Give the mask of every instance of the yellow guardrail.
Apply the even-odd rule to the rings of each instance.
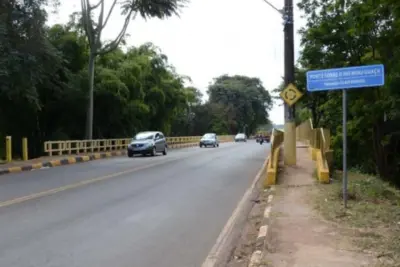
[[[5,162],[11,162],[13,159],[12,139],[12,137],[10,136],[6,136],[5,139]],[[28,160],[28,140],[25,136],[23,139],[22,137],[22,147],[21,145],[22,150],[20,154],[22,158],[22,160]],[[0,163],[2,161],[1,157],[0,159]]]
[[[44,152],[50,156],[57,155],[86,153],[90,153],[107,151],[120,150],[125,149],[129,145],[133,138],[123,138],[121,139],[107,139],[85,140],[76,140],[54,141],[46,141],[44,144]],[[199,142],[202,136],[189,136],[187,137],[167,137],[167,144],[172,148],[175,146],[180,144],[195,143]],[[234,136],[227,135],[222,136],[218,136],[219,141],[222,142],[232,141]]]
[[[312,160],[316,161],[317,169],[317,175],[320,182],[325,183],[329,183],[329,170],[332,170],[333,152],[330,147],[331,145],[331,140],[330,133],[329,129],[321,128],[314,128],[312,120],[308,119],[296,127],[296,132],[297,140],[302,142],[309,146],[309,150],[311,155]]]
[[[267,167],[266,175],[266,179],[264,181],[264,187],[265,187],[276,184],[276,180],[278,171],[279,159],[280,149],[284,139],[284,132],[276,129],[273,129],[271,136],[271,148],[269,161]]]

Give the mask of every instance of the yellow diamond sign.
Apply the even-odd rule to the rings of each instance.
[[[297,88],[296,86],[291,83],[280,93],[281,98],[290,106],[294,105],[303,95]]]

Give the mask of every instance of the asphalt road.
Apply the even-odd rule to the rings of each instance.
[[[121,157],[47,169],[8,175],[0,177],[0,266],[15,267],[135,267],[199,267],[213,246],[219,234],[246,190],[253,180],[269,152],[269,144],[260,146],[254,140],[247,143],[224,143],[218,148],[189,148],[172,151],[166,156],[130,158]]]

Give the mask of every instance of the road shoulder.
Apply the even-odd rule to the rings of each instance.
[[[284,168],[281,161],[278,179],[278,184],[274,186],[274,191],[264,190],[259,196],[243,230],[241,239],[234,252],[227,267],[276,267],[299,266],[349,267],[374,266],[377,262],[377,255],[361,249],[356,246],[354,237],[344,233],[343,228],[339,225],[327,220],[316,208],[316,201],[321,201],[321,197],[327,192],[322,190],[330,185],[320,185],[316,183],[315,172],[315,164],[310,158],[306,147],[297,147],[297,166]]]

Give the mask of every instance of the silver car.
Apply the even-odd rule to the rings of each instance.
[[[235,142],[246,142],[247,140],[247,136],[243,133],[238,133],[235,137],[235,139],[234,137]]]
[[[219,141],[217,135],[214,133],[208,133],[204,134],[199,143],[200,148],[210,146],[215,147],[219,147]]]
[[[166,139],[163,133],[158,131],[148,131],[144,132],[141,132],[136,135],[128,146],[127,151],[128,157],[132,157],[137,154],[144,155],[150,154],[150,155],[154,156],[158,153],[162,153],[163,155],[167,155],[167,144]]]

